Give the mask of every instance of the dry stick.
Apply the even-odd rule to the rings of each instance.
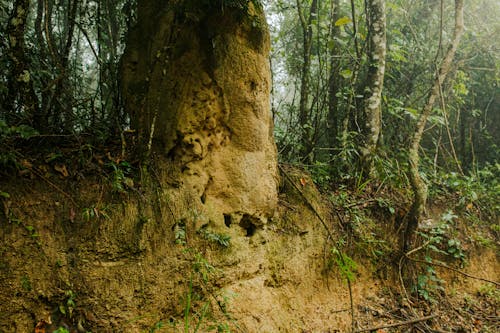
[[[69,199],[74,205],[78,207],[78,206],[72,196],[71,196],[63,190],[58,186],[45,177],[39,172],[32,167],[27,169],[29,170],[46,182],[49,185],[55,189]]]
[[[58,191],[66,197],[77,207],[79,207],[78,206],[72,196],[67,193],[62,189],[45,177],[33,167],[27,167],[28,170],[32,172],[43,180],[49,185]],[[25,156],[20,153],[16,152],[15,152],[16,155],[22,158]]]
[[[467,277],[478,280],[490,283],[496,286],[496,287],[500,287],[500,283],[484,278],[479,277],[471,275],[460,270],[451,267],[444,264],[432,262],[428,262],[423,260],[412,258],[408,256],[406,256],[406,258],[412,261],[420,263],[424,263],[430,265],[432,265],[451,270],[460,274]]]
[[[282,166],[278,164],[278,167],[285,177],[304,199],[304,200],[307,205],[314,213],[318,218],[322,224],[326,231],[329,237],[333,240],[334,238],[328,227],[328,226],[323,218],[309,201],[305,195],[285,171]],[[352,331],[354,332],[355,321],[354,306],[352,292],[352,288],[350,280],[346,277],[348,287],[350,302]],[[339,254],[340,259],[343,265],[345,265],[345,261],[342,253],[335,244],[333,246]]]
[[[380,329],[389,328],[407,325],[429,320],[434,318],[438,315],[435,314],[419,318],[406,321],[397,323],[378,326],[363,329],[357,330],[356,329],[355,333],[361,332],[365,332],[374,331]]]
[[[453,158],[458,170],[463,177],[464,173],[459,161],[457,155],[453,142],[449,126],[449,124],[444,96],[443,92],[442,85],[443,84],[439,83],[439,91],[441,107],[445,124],[445,126]]]

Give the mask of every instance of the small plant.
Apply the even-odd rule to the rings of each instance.
[[[28,276],[27,275],[23,275],[21,278],[21,284],[22,288],[26,291],[31,291],[32,289],[32,285],[30,280]]]
[[[4,120],[0,120],[0,141],[6,139],[10,137],[19,137],[23,139],[28,139],[39,134],[35,129],[31,127],[26,125],[14,126],[9,126]]]
[[[174,233],[175,244],[183,245],[183,246],[187,244],[186,230],[186,226],[184,221],[181,221],[175,224],[173,229]]]
[[[450,225],[457,216],[451,211],[448,211],[441,216],[441,223],[435,226],[427,232],[419,232],[419,235],[426,240],[426,248],[432,252],[448,256],[451,256],[455,259],[459,259],[463,263],[465,260],[465,256],[460,240],[447,236],[447,231],[451,228]],[[425,258],[430,258],[430,254],[428,252]]]
[[[191,271],[187,283],[187,290],[183,299],[183,332],[189,333],[204,331],[229,332],[229,322],[233,320],[227,310],[227,304],[232,294],[226,294],[219,289],[214,287],[213,279],[217,277],[220,272],[200,253],[188,247],[184,252],[192,255]],[[211,306],[213,303],[211,299],[217,303],[218,307],[228,322],[224,322],[214,319],[214,314]],[[175,325],[175,320],[170,322]]]
[[[355,273],[357,269],[357,264],[351,257],[346,254],[342,252],[336,247],[331,249],[331,251],[335,264],[339,267],[342,277],[346,278],[349,282],[353,282],[355,278]]]
[[[188,286],[188,290],[185,297],[184,312],[184,332],[189,333],[192,321],[195,315],[197,318],[197,322],[194,328],[194,332],[198,332],[201,325],[207,314],[209,303],[207,300],[203,305],[201,311],[197,314],[193,313],[192,306],[192,302],[196,295],[193,288],[195,280],[200,281],[202,285],[206,285],[209,281],[209,277],[215,272],[215,267],[211,265],[201,253],[195,252],[193,260],[192,269],[189,279]],[[187,248],[186,252],[191,252],[191,250]]]
[[[443,281],[439,279],[436,272],[432,266],[426,266],[426,270],[424,274],[418,275],[417,279],[417,283],[415,287],[415,290],[418,294],[421,297],[425,300],[435,304],[436,300],[435,297],[439,291],[444,291],[444,289],[441,285]]]
[[[63,327],[59,327],[58,329],[52,332],[53,333],[70,333],[70,331],[69,331],[65,328]]]
[[[68,316],[70,318],[72,317],[74,309],[75,309],[76,305],[75,301],[76,295],[72,290],[66,290],[65,293],[65,297],[66,295],[65,301],[61,304],[59,306],[59,310],[64,316]]]
[[[89,221],[91,220],[104,218],[109,220],[110,218],[108,214],[108,212],[109,208],[107,206],[101,207],[99,206],[101,205],[92,205],[91,207],[85,208],[83,209],[82,216],[84,220]]]
[[[153,326],[149,331],[149,333],[154,333],[160,330],[164,327],[164,323],[162,321],[158,321],[158,322],[153,325]]]
[[[463,252],[462,248],[461,243],[459,240],[455,239],[449,239],[447,243],[448,248],[447,249],[447,253],[450,254],[454,258],[463,261],[465,260],[465,255]]]
[[[132,167],[129,162],[124,161],[120,161],[122,162],[118,163],[111,162],[106,165],[112,169],[110,180],[113,192],[121,194],[126,193],[126,188],[133,188],[133,179],[127,176],[132,173]]]
[[[319,186],[321,188],[326,188],[330,185],[331,177],[331,166],[329,163],[325,163],[317,161],[316,161],[314,165],[307,166],[308,171],[311,173],[311,176],[315,184]]]
[[[40,236],[36,231],[34,227],[30,225],[26,225],[25,228],[28,231],[31,238],[36,239]]]
[[[230,241],[231,237],[228,235],[214,232],[206,228],[201,228],[198,232],[203,238],[209,241],[216,243],[221,246],[225,248],[226,248],[230,246]]]

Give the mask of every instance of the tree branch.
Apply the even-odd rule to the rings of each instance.
[[[397,323],[378,326],[362,329],[361,329],[354,331],[354,333],[375,331],[379,329],[389,328],[396,327],[413,324],[416,323],[429,320],[434,318],[438,315],[435,314],[419,318],[406,321]]]
[[[474,279],[490,283],[496,286],[496,287],[500,287],[500,283],[484,278],[479,277],[471,275],[455,268],[448,266],[444,264],[433,262],[429,262],[422,260],[406,256],[406,258],[412,261],[420,263],[423,263],[447,269],[458,273],[464,276]]]

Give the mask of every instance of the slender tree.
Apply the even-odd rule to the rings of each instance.
[[[373,159],[375,154],[381,131],[381,120],[382,116],[381,107],[381,99],[385,72],[386,50],[386,25],[385,0],[368,0],[366,3],[367,8],[368,34],[368,50],[367,54],[368,62],[368,70],[364,94],[365,94],[363,113],[364,124],[362,126],[362,145],[360,149],[361,155],[361,163],[365,176],[369,177],[373,172]]]
[[[340,0],[332,0],[331,19],[331,39],[333,47],[331,48],[329,81],[328,82],[328,106],[329,144],[331,149],[338,145],[339,128],[340,128],[339,120],[340,116],[339,112],[340,102],[339,94],[340,90],[341,78],[340,72],[341,68],[341,49],[338,44],[338,40],[340,39],[340,27],[337,23],[340,18]]]
[[[405,249],[409,248],[413,241],[414,233],[424,213],[425,207],[427,200],[427,187],[419,172],[419,164],[420,160],[419,153],[420,144],[427,121],[439,96],[441,88],[447,76],[464,31],[464,13],[463,15],[464,0],[455,0],[455,24],[453,38],[444,58],[436,72],[436,75],[430,91],[417,123],[416,128],[409,147],[409,170],[408,174],[414,196],[412,207],[405,234]]]
[[[302,160],[312,161],[314,144],[313,140],[310,107],[310,83],[311,61],[311,50],[313,42],[313,28],[312,23],[314,18],[318,15],[317,11],[318,7],[318,0],[312,0],[307,19],[303,10],[301,0],[296,0],[296,3],[302,31],[303,50],[302,51],[302,61],[300,87],[299,118],[299,126],[301,126],[301,147],[300,156]]]

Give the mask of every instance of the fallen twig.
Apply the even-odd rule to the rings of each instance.
[[[392,324],[381,325],[368,328],[361,329],[354,331],[354,333],[363,332],[375,331],[379,329],[389,328],[401,326],[408,325],[428,320],[435,318],[437,315],[435,314],[419,318],[406,321]]]
[[[498,287],[500,287],[500,283],[484,278],[479,277],[471,275],[455,268],[448,266],[444,264],[434,262],[430,262],[418,259],[412,258],[408,256],[406,256],[406,258],[412,261],[420,263],[423,263],[440,267],[456,272],[464,276],[474,279],[479,280],[490,283]]]

